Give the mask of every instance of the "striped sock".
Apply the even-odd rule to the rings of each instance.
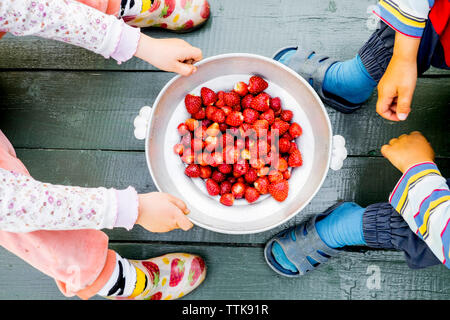
[[[143,292],[147,288],[148,280],[146,274],[127,259],[122,258],[119,254],[116,253],[116,266],[109,280],[97,294],[104,297],[115,297],[132,298],[137,296]]]
[[[120,10],[119,17],[134,17],[140,14],[145,6],[149,3],[149,8],[150,6],[153,1],[147,0],[121,0]]]

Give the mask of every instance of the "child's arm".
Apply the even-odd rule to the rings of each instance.
[[[421,37],[424,29],[432,1],[424,0],[393,0],[387,1],[381,0],[374,12],[386,23],[396,31],[393,55],[384,75],[380,81],[378,87],[378,99],[376,109],[381,116],[389,120],[397,121],[406,119],[411,110],[410,108],[417,78],[417,55]]]
[[[408,37],[396,31],[394,49],[393,55],[386,70],[377,87],[378,91],[378,98],[376,106],[377,113],[386,119],[396,121],[402,121],[406,119],[411,110],[410,108],[417,80],[417,55],[420,42],[420,39]]]
[[[65,42],[82,47],[102,55],[106,58],[113,58],[120,63],[128,60],[135,55],[140,58],[164,70],[178,72],[183,75],[188,75],[195,71],[195,67],[191,65],[202,58],[200,49],[190,46],[187,42],[180,40],[153,39],[141,33],[139,28],[129,27],[124,21],[72,0],[6,0],[0,2],[0,32],[10,32],[17,36],[33,35]]]
[[[397,168],[404,174],[391,194],[389,200],[391,204],[403,217],[410,227],[419,237],[425,241],[432,251],[441,262],[450,269],[450,191],[445,179],[441,175],[437,167],[434,163],[434,152],[427,140],[418,132],[414,132],[409,135],[403,135],[390,141],[388,145],[384,145],[381,150],[382,154]]]
[[[178,228],[185,230],[191,228],[192,224],[184,214],[190,213],[184,202],[168,194],[156,192],[147,194],[138,195],[132,187],[122,190],[99,188],[85,188],[55,185],[39,182],[30,177],[0,169],[0,230],[12,232],[29,232],[39,230],[56,230],[97,229],[123,227],[130,230],[136,223],[153,232],[165,232]]]

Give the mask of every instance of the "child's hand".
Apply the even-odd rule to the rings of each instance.
[[[404,134],[397,138],[391,139],[388,145],[383,145],[381,149],[381,154],[385,157],[398,169],[403,173],[408,169],[416,164],[424,162],[434,162],[434,152],[430,144],[420,132],[416,131],[408,135]]]
[[[139,224],[149,231],[154,232],[167,232],[175,229],[180,228],[186,231],[193,227],[193,225],[185,215],[189,213],[185,203],[181,200],[167,193],[155,192],[145,194],[139,194],[139,202],[138,217],[136,223]]]
[[[192,64],[202,59],[202,51],[198,48],[192,46],[184,40],[178,39],[158,39],[149,37],[141,33],[141,35],[135,56],[149,63],[162,70],[179,73],[184,76],[188,76],[197,70]]]
[[[417,80],[417,53],[420,42],[420,40],[396,33],[393,55],[384,75],[378,85],[378,99],[376,107],[377,113],[386,119],[396,121],[402,121],[406,119],[411,110],[411,104]]]

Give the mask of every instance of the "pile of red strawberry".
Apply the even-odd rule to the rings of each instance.
[[[221,195],[220,202],[230,207],[236,199],[244,198],[250,203],[256,201],[261,195],[270,193],[275,200],[283,201],[287,198],[289,189],[290,167],[298,167],[302,165],[302,156],[294,140],[302,134],[302,129],[298,123],[292,122],[293,114],[291,110],[283,110],[280,98],[272,97],[265,93],[268,83],[260,77],[252,76],[247,84],[239,81],[230,92],[221,91],[217,92],[205,87],[201,88],[201,97],[189,94],[185,96],[185,106],[191,117],[177,127],[181,141],[173,147],[175,152],[187,166],[184,173],[189,177],[205,179],[207,192],[212,196]]]

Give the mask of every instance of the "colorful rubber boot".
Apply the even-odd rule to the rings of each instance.
[[[129,25],[136,27],[157,27],[179,32],[188,32],[197,28],[206,22],[210,16],[210,3],[206,0],[123,0],[121,6],[123,10],[120,15]]]
[[[106,298],[114,300],[172,300],[180,298],[197,288],[204,281],[206,274],[206,267],[204,261],[201,257],[195,255],[183,253],[173,253],[146,260],[133,260],[125,259],[116,254],[116,266],[114,271],[108,282],[105,285],[97,294]]]

